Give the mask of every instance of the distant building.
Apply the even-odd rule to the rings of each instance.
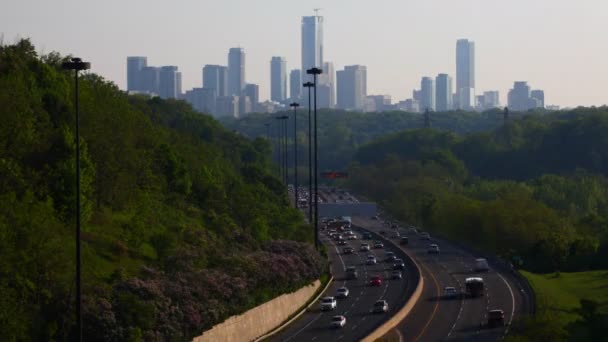
[[[527,111],[531,109],[544,107],[544,92],[540,90],[535,91],[533,97],[529,85],[523,81],[514,82],[513,88],[509,91],[508,96],[508,106],[510,110],[515,111]]]
[[[406,99],[406,100],[398,102],[396,106],[397,109],[400,110],[413,113],[416,113],[420,112],[420,107],[419,102],[413,99]]]
[[[435,99],[436,111],[441,112],[452,110],[452,102],[453,98],[452,85],[452,79],[449,75],[445,74],[439,74],[435,80],[436,94]]]
[[[302,81],[301,72],[299,69],[295,69],[290,72],[290,98],[294,101],[298,101],[301,99],[302,95],[302,86],[303,82]]]
[[[160,69],[159,77],[160,83],[159,88],[159,94],[161,98],[166,99],[178,99],[178,66],[162,66]]]
[[[482,100],[480,104],[481,108],[481,110],[487,110],[500,107],[499,92],[500,91],[485,91],[482,96],[481,99]]]
[[[258,108],[257,111],[261,113],[274,113],[280,110],[282,110],[286,108],[278,103],[270,101],[265,101],[263,102],[258,104]]]
[[[422,94],[421,90],[413,90],[412,93],[412,99],[420,103],[422,98]]]
[[[147,57],[139,56],[128,56],[127,59],[127,91],[146,91],[142,76],[142,71],[147,65]]]
[[[141,76],[143,91],[147,92],[150,94],[155,94],[158,96],[160,92],[160,68],[156,67],[149,66],[145,67],[141,70]]]
[[[248,97],[251,103],[251,110],[249,111],[257,111],[257,109],[259,102],[259,86],[256,84],[246,84],[243,93],[244,96]]]
[[[366,99],[366,105],[365,112],[381,112],[393,109],[392,106],[392,100],[390,95],[369,95]]]
[[[216,111],[218,117],[226,117],[226,116],[235,118],[239,118],[239,96],[229,95],[231,96],[217,97],[216,104]]]
[[[183,95],[182,92],[182,73],[178,71],[177,73],[176,71],[176,91],[177,95],[176,97],[177,99],[181,99]]]
[[[239,111],[239,117],[243,117],[247,114],[253,112],[252,102],[249,96],[241,95],[243,96],[238,97]]]
[[[423,111],[427,110],[434,111],[435,109],[435,84],[433,79],[429,77],[423,77],[421,81],[421,93],[420,106]]]
[[[194,88],[188,91],[184,95],[184,100],[192,105],[193,108],[197,111],[215,116],[216,114],[216,90],[212,88],[206,88]]]
[[[456,52],[456,92],[458,101],[457,108],[468,110],[473,109],[475,97],[475,43],[466,39],[461,39],[457,41]]]
[[[286,100],[287,96],[287,84],[286,63],[285,58],[276,56],[272,58],[270,63],[271,75],[271,97],[270,95],[272,101],[281,102]]]
[[[357,65],[350,66],[345,66],[344,70],[337,71],[337,104],[338,108],[350,110],[364,110],[367,93],[367,70],[365,66]]]
[[[302,62],[301,74],[302,76],[301,83],[304,83],[313,79],[312,75],[307,75],[307,70],[316,67],[322,69],[323,65],[323,17],[319,16],[302,16],[301,37],[301,50]],[[308,104],[308,91],[302,93],[303,102]]]
[[[244,88],[245,84],[245,54],[244,49],[240,48],[230,48],[228,56],[228,94],[231,95],[240,96]]]
[[[332,96],[331,94],[332,88],[331,90],[331,85],[327,83],[318,83],[317,86],[317,108],[332,108],[331,105]],[[302,107],[307,107],[309,103],[305,103]],[[314,87],[313,90],[311,91],[314,91]]]
[[[228,69],[226,66],[216,65],[204,65],[202,74],[203,80],[203,88],[216,89],[216,96],[228,96]]]
[[[335,76],[336,74],[334,66],[332,62],[324,62],[322,70],[323,72],[318,78],[318,83],[327,87],[329,92],[328,91],[326,102],[325,100],[323,104],[323,108],[334,108],[336,105],[336,94],[335,90],[336,84],[336,80]]]
[[[546,107],[545,106],[545,102],[544,91],[542,90],[532,90],[531,93],[531,98],[538,100],[537,107],[542,108]]]

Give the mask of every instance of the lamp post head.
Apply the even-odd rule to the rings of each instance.
[[[317,75],[322,74],[322,70],[318,68],[314,67],[312,68],[307,70],[306,73],[309,74]]]
[[[294,109],[298,107],[299,107],[299,103],[295,102],[292,103],[288,106],[293,107],[294,107]]]
[[[310,88],[310,87],[314,87],[314,83],[310,82],[307,82],[303,84],[303,87]]]
[[[73,57],[70,61],[64,62],[62,64],[62,68],[68,70],[75,70],[77,71],[90,69],[91,66],[89,62],[83,62],[81,58]]]

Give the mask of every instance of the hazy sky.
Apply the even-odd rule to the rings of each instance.
[[[269,98],[270,58],[276,55],[286,57],[288,70],[300,67],[300,16],[314,14],[313,8],[320,7],[325,21],[324,60],[334,62],[337,71],[345,65],[360,64],[368,66],[368,94],[391,94],[394,102],[411,97],[412,89],[420,87],[420,78],[446,72],[455,77],[455,45],[458,38],[473,39],[476,44],[476,91],[499,90],[502,104],[506,103],[506,93],[515,80],[525,80],[534,88],[545,89],[546,103],[564,106],[608,104],[608,0],[322,0],[304,1],[282,0],[102,0],[0,0],[0,32],[7,44],[18,38],[30,37],[40,52],[57,51],[78,56],[92,63],[92,70],[126,88],[126,57],[130,55],[147,55],[149,65],[177,65],[183,75],[183,90],[201,86],[201,69],[204,64],[227,64],[228,48],[241,45],[246,51],[246,82],[260,84],[260,99]]]

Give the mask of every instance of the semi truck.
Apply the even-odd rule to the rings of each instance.
[[[468,296],[473,298],[482,296],[484,292],[484,282],[483,278],[477,277],[473,277],[469,278],[465,278],[465,285],[466,293]]]

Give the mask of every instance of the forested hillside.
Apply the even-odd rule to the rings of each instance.
[[[325,267],[324,259],[311,247],[312,234],[297,211],[289,208],[284,187],[269,171],[270,145],[263,139],[249,140],[224,128],[209,116],[197,114],[186,103],[129,96],[99,76],[88,73],[81,77],[80,87],[82,172],[84,332],[86,341],[178,341],[186,340],[228,317],[319,277]],[[55,53],[40,57],[27,39],[12,45],[0,46],[0,249],[0,333],[3,341],[26,340],[68,340],[74,329],[75,221],[75,135],[73,74],[62,70],[60,64],[66,58]]]

